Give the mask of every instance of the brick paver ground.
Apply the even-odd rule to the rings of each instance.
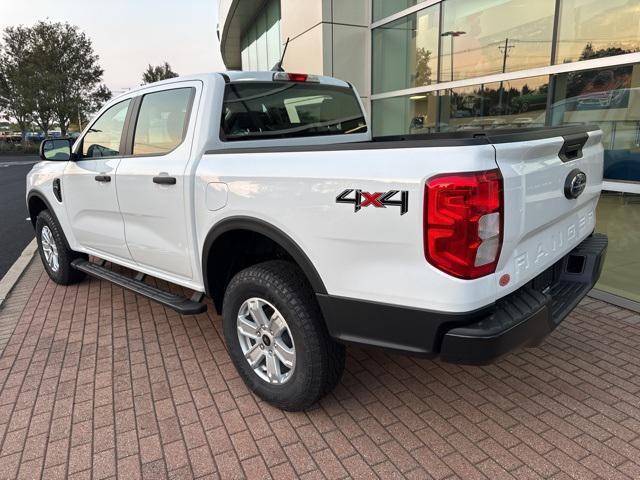
[[[640,316],[589,298],[538,349],[523,350],[485,368],[469,368],[350,347],[345,375],[339,387],[310,412],[292,414],[273,409],[250,394],[236,373],[221,341],[221,320],[212,313],[187,318],[109,284],[93,280],[66,289],[49,281],[37,257],[0,313],[0,386],[0,478],[211,478],[401,478],[573,478],[640,479]]]

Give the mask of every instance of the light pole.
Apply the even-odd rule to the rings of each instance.
[[[454,38],[466,34],[466,31],[448,31],[441,34],[442,37],[450,36],[451,40],[451,66],[450,64],[451,72],[451,81],[455,80],[454,79]]]

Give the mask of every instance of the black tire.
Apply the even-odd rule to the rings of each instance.
[[[278,408],[289,411],[298,411],[308,409],[337,385],[344,370],[345,358],[345,348],[330,337],[311,287],[300,270],[290,262],[276,260],[258,264],[241,271],[233,277],[226,290],[223,303],[224,336],[230,356],[241,376],[249,388],[260,397]],[[289,379],[281,384],[273,384],[260,377],[246,359],[241,347],[237,328],[240,309],[244,302],[253,297],[264,299],[276,308],[286,321],[295,347],[295,366]]]
[[[85,278],[85,274],[71,267],[71,262],[78,258],[88,258],[85,254],[78,253],[70,249],[62,230],[57,220],[49,210],[44,210],[38,214],[36,221],[36,237],[40,256],[43,264],[50,278],[55,282],[62,285],[69,285],[79,282]],[[50,237],[53,241],[57,250],[58,268],[54,269],[48,262],[43,247],[43,236],[42,232],[46,227],[50,233]]]

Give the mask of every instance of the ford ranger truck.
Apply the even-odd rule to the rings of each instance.
[[[41,158],[27,177],[27,202],[44,266],[52,281],[68,286],[88,275],[112,282],[187,315],[203,313],[210,305],[223,319],[225,343],[236,367],[251,391],[274,405],[291,411],[308,408],[337,384],[345,364],[345,343],[373,346],[470,365],[483,365],[518,347],[536,345],[560,323],[593,286],[600,274],[608,238],[594,233],[596,207],[602,187],[603,160],[602,131],[583,126],[373,137],[361,100],[351,84],[333,78],[283,72],[228,72],[177,78],[133,89],[107,103],[75,142],[55,138],[42,143]],[[185,289],[168,287],[144,277],[153,277]]]

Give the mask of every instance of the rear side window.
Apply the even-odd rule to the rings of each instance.
[[[221,129],[221,139],[225,141],[251,140],[359,133],[367,132],[367,126],[357,98],[351,88],[309,83],[271,82],[251,82],[226,84]]]
[[[171,151],[181,144],[185,136],[192,99],[193,88],[180,88],[147,94],[143,96],[136,124],[134,138],[133,155],[161,155]]]

